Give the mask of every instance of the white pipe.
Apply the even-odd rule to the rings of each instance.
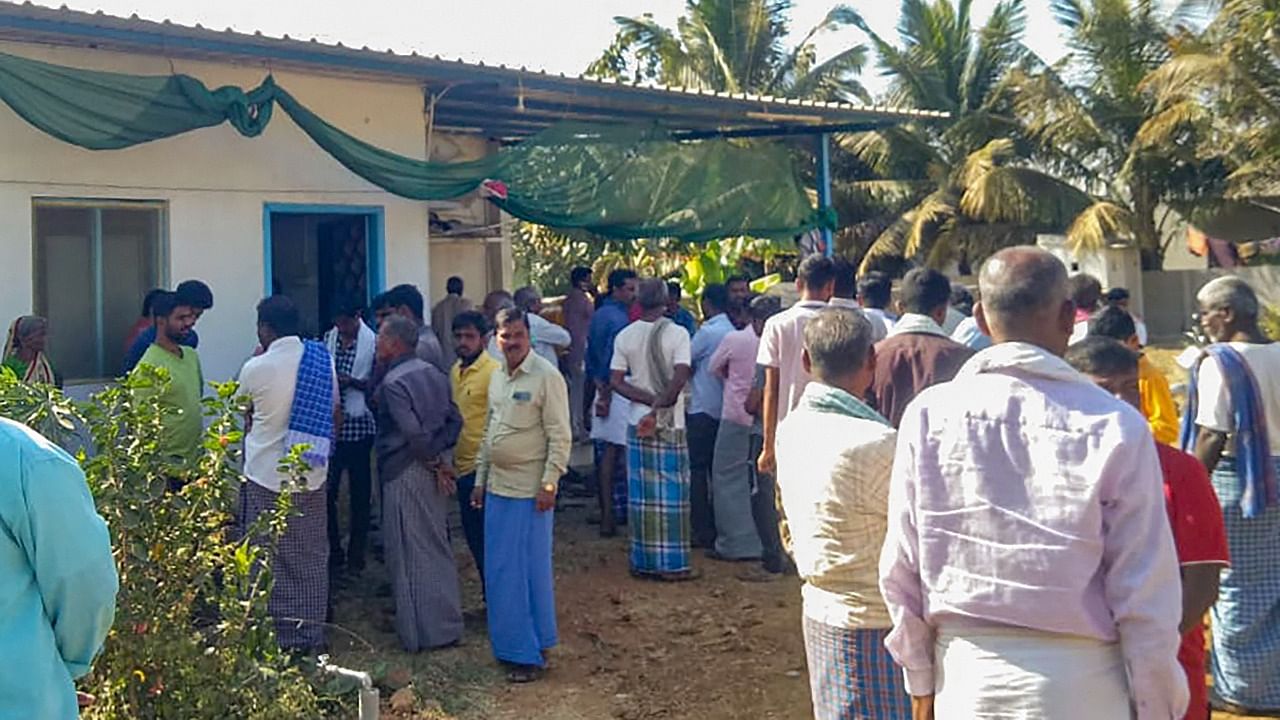
[[[342,667],[329,662],[328,654],[319,656],[318,663],[321,671],[330,674],[355,680],[359,683],[359,720],[378,720],[380,703],[379,692],[373,684],[372,678],[369,673]]]

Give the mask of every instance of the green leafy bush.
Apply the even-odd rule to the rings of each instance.
[[[1280,341],[1280,307],[1272,305],[1264,305],[1260,321],[1261,329],[1274,341]]]
[[[71,401],[54,388],[22,384],[10,373],[0,375],[0,415],[25,423],[78,455],[99,512],[107,520],[121,584],[116,620],[92,673],[80,685],[98,699],[85,718],[275,719],[324,717],[327,710],[306,676],[277,646],[266,610],[271,584],[270,572],[262,569],[289,513],[288,495],[249,532],[267,541],[257,545],[236,537],[231,512],[242,477],[237,468],[243,408],[235,383],[218,384],[204,406],[209,423],[197,464],[182,477],[161,456],[157,446],[162,412],[149,389],[169,381],[165,372],[144,368],[83,404]]]

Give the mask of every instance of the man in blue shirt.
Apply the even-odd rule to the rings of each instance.
[[[26,426],[0,418],[0,609],[0,717],[69,720],[79,717],[74,680],[88,673],[113,621],[118,581],[106,524],[97,513],[81,469],[71,457]]]
[[[695,546],[709,548],[709,553],[713,553],[716,533],[710,491],[710,478],[723,401],[723,380],[710,371],[710,359],[726,335],[735,329],[726,312],[730,296],[725,285],[713,284],[705,287],[701,301],[704,323],[693,337],[691,348],[692,388],[686,421],[690,476],[690,508],[692,539]]]
[[[601,516],[600,531],[602,536],[615,536],[617,524],[626,520],[627,502],[625,467],[627,421],[629,402],[612,391],[610,383],[610,368],[616,335],[630,323],[629,312],[635,297],[638,280],[633,269],[615,269],[608,277],[608,292],[589,323],[586,357],[586,372],[595,389],[596,397],[590,435],[594,445]]]
[[[200,280],[190,279],[179,284],[174,292],[177,297],[177,307],[190,307],[194,312],[197,322],[205,310],[213,308],[213,296],[210,287]],[[151,327],[140,333],[127,352],[124,361],[122,374],[128,374],[135,368],[149,347],[156,341],[157,332],[154,323]],[[199,338],[193,327],[180,341],[180,345],[198,349]]]
[[[668,304],[666,315],[672,321],[686,330],[692,338],[697,330],[697,322],[692,313],[681,305],[682,293],[682,287],[678,282],[672,281],[667,283],[668,295]]]

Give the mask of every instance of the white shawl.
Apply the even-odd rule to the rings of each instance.
[[[376,333],[361,320],[357,335],[355,356],[351,373],[352,378],[358,380],[368,380],[372,375],[376,341]],[[348,387],[343,394],[343,404],[344,414],[350,417],[360,417],[370,413],[364,393],[355,388]],[[338,330],[333,328],[325,334],[325,343],[331,355],[336,356],[338,344]]]

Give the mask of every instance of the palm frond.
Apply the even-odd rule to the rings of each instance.
[[[932,193],[923,199],[911,212],[911,222],[905,237],[903,256],[909,258],[915,256],[931,243],[941,227],[956,216],[958,210],[954,199],[945,189]]]
[[[1015,142],[1009,138],[997,138],[989,142],[981,148],[968,155],[959,171],[957,181],[961,187],[966,187],[980,180],[982,176],[990,172],[996,167],[1003,164],[1015,155]]]
[[[788,78],[796,73],[802,57],[812,51],[812,42],[818,35],[849,26],[855,26],[861,18],[857,11],[848,5],[838,4],[829,9],[824,19],[808,31],[779,65],[773,77],[764,89],[764,94],[774,94],[785,84]],[[860,72],[865,64],[866,46],[858,45],[862,50],[864,58],[855,68],[851,68],[849,72]]]
[[[997,4],[987,22],[978,33],[976,50],[964,69],[962,102],[967,109],[974,110],[983,105],[1006,71],[1018,61],[1025,50],[1020,41],[1026,29],[1026,17],[1022,0],[1006,0]]]
[[[1058,74],[1050,68],[1032,76],[1017,70],[1012,73],[1006,85],[1013,96],[1014,113],[1022,121],[1026,134],[1051,153],[1068,150],[1077,158],[1087,158],[1104,152],[1113,158],[1123,155],[1123,144],[1113,133],[1105,120],[1096,116],[1094,109],[1085,103],[1080,89],[1068,87]],[[1086,172],[1097,171],[1090,167]]]
[[[912,224],[913,216],[910,211],[902,215],[881,232],[871,244],[859,265],[859,274],[867,273],[879,263],[892,258],[900,258],[905,256],[905,241]]]
[[[1229,56],[1205,53],[1188,53],[1171,58],[1145,77],[1141,86],[1155,93],[1157,104],[1163,105],[1197,95],[1203,91],[1227,85],[1233,73]]]
[[[989,223],[1008,223],[1041,230],[1059,231],[1091,204],[1092,198],[1077,188],[1050,175],[1030,168],[1002,166],[996,166],[979,175],[966,187],[960,202],[960,209],[968,219]]]
[[[913,206],[936,188],[936,184],[930,180],[893,180],[875,179],[846,182],[839,182],[834,185],[835,205],[842,210],[850,209],[866,214],[876,214],[883,213],[897,215]]]
[[[1135,138],[1135,147],[1140,150],[1152,150],[1171,147],[1178,140],[1177,135],[1187,129],[1209,122],[1211,115],[1211,108],[1199,101],[1187,99],[1166,106],[1147,118],[1140,128]]]
[[[1229,176],[1229,188],[1226,194],[1227,199],[1242,199],[1280,196],[1280,159],[1273,156],[1261,156],[1243,164]]]
[[[1050,4],[1051,11],[1058,23],[1068,30],[1074,31],[1083,26],[1086,16],[1086,11],[1081,0],[1052,0]]]
[[[735,93],[743,91],[741,81],[736,68],[730,63],[729,59],[713,31],[701,21],[689,23],[689,27],[695,32],[686,35],[685,42],[692,47],[701,49],[702,53],[720,79],[721,90]]]
[[[930,169],[940,164],[938,149],[930,142],[928,137],[905,126],[895,126],[867,132],[837,135],[836,142],[842,149],[849,152],[882,177],[904,179],[928,179]]]
[[[1134,216],[1129,209],[1107,201],[1098,201],[1088,207],[1077,216],[1068,229],[1066,236],[1068,245],[1074,252],[1097,251],[1114,242],[1132,239],[1134,235]]]
[[[854,78],[865,67],[868,51],[867,46],[859,44],[848,48],[811,68],[795,79],[787,89],[787,95],[793,97],[808,97],[831,100],[846,100],[854,98],[863,102],[870,102],[870,95],[864,86]]]
[[[964,264],[971,268],[978,268],[991,255],[1004,248],[1019,245],[1035,244],[1035,232],[1021,224],[956,222],[949,227],[935,240],[926,260],[926,266],[942,268],[953,262]]]

